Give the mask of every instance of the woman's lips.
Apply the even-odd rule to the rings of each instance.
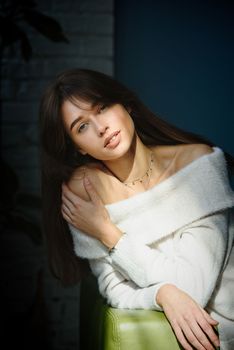
[[[120,142],[120,132],[116,132],[118,133],[115,133],[106,145],[105,148],[113,149],[113,148],[117,147]]]

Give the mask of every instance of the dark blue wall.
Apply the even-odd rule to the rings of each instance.
[[[205,136],[227,151],[234,154],[234,143],[232,122],[234,113],[234,98],[233,94],[234,72],[234,43],[234,8],[231,1],[209,1],[205,0],[187,1],[160,0],[150,1],[116,0],[116,32],[115,49],[116,67],[115,76],[135,91],[149,107],[167,120],[178,126]]]

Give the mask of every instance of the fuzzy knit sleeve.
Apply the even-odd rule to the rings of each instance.
[[[156,291],[159,286],[154,285],[145,288],[141,288],[118,271],[118,269],[114,268],[110,261],[108,257],[99,259],[90,259],[89,262],[92,273],[95,275],[98,281],[99,291],[102,296],[107,300],[108,304],[113,307],[125,309],[149,309],[154,310],[163,311],[161,307],[156,303]]]
[[[146,245],[139,244],[132,236],[125,235],[119,242],[111,255],[111,263],[115,269],[126,276],[142,289],[154,285],[156,295],[158,290],[163,284],[168,283],[173,284],[186,292],[198,302],[201,306],[205,306],[209,300],[214,289],[218,278],[222,270],[227,249],[228,221],[228,210],[226,210],[202,219],[185,227],[177,232],[173,238],[174,250],[174,254],[167,254],[157,249],[153,249]]]
[[[128,309],[149,309],[163,311],[156,301],[157,293],[161,286],[167,283],[175,285],[186,292],[204,308],[207,304],[213,291],[219,275],[224,265],[224,259],[227,248],[227,211],[222,213],[216,213],[212,218],[200,220],[199,222],[189,225],[179,232],[176,239],[179,241],[176,249],[177,253],[173,257],[157,252],[157,250],[145,246],[143,250],[139,247],[140,251],[136,249],[136,244],[125,252],[126,244],[129,243],[127,236],[120,242],[124,245],[121,258],[116,258],[116,262],[112,261],[114,256],[89,260],[91,269],[98,281],[99,289],[100,293],[112,307]],[[143,286],[139,286],[145,278],[145,274],[150,281]],[[121,259],[121,264],[117,263],[118,259]],[[117,249],[114,254],[120,254]],[[223,234],[219,235],[221,229]],[[214,229],[217,234],[214,236]]]

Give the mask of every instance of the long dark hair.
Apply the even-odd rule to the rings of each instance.
[[[135,93],[114,79],[100,72],[84,69],[73,69],[62,73],[48,86],[42,97],[40,107],[40,128],[41,150],[42,185],[43,219],[43,226],[46,237],[50,267],[54,275],[65,284],[73,284],[79,281],[88,270],[87,261],[76,256],[74,252],[72,238],[67,225],[61,214],[61,184],[69,179],[74,169],[85,163],[90,162],[91,158],[77,153],[74,145],[64,128],[61,112],[61,107],[65,100],[69,100],[74,103],[76,98],[89,102],[94,106],[99,104],[112,105],[118,102],[130,111],[138,135],[145,145],[169,145],[199,143],[215,146],[212,142],[199,135],[184,131],[166,122],[152,112],[143,104]],[[234,159],[229,154],[225,153],[229,170],[234,168]]]

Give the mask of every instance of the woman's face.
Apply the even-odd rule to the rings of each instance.
[[[77,105],[67,100],[62,104],[62,112],[64,124],[67,132],[73,141],[80,153],[84,154],[88,154],[94,158],[100,160],[114,160],[124,155],[129,149],[132,143],[135,130],[133,121],[128,112],[122,105],[118,104],[110,106],[101,105],[92,107],[90,103],[77,100]]]

